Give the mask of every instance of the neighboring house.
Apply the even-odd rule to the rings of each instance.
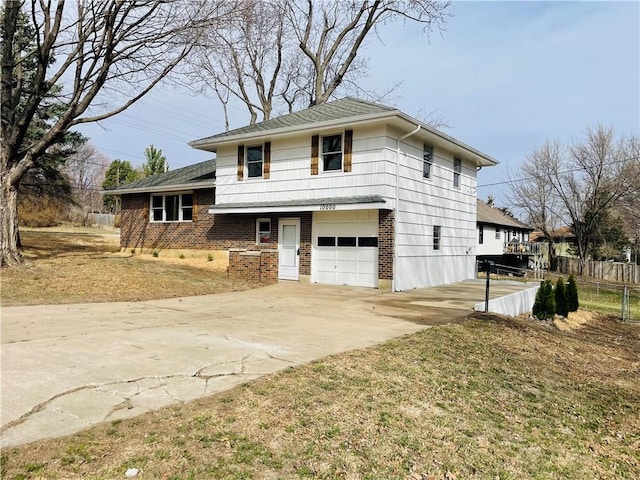
[[[484,260],[492,261],[497,264],[517,268],[529,268],[533,257],[540,254],[540,246],[530,243],[530,234],[534,229],[511,216],[506,214],[500,209],[490,206],[481,200],[477,200],[477,259],[479,263],[479,269],[483,270],[482,264]]]
[[[217,154],[215,160],[134,182],[109,192],[122,195],[121,246],[128,248],[278,249],[278,278],[332,284],[377,287],[401,290],[454,282],[474,277],[476,236],[476,174],[479,167],[497,165],[497,160],[393,108],[352,98],[346,98],[191,142],[192,147]]]

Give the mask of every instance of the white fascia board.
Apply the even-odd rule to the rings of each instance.
[[[370,203],[340,204],[327,204],[288,206],[277,206],[271,207],[267,206],[253,207],[218,208],[214,207],[208,209],[208,213],[213,214],[234,214],[245,213],[249,214],[278,213],[298,212],[319,211],[341,211],[354,210],[377,209],[385,209],[389,208],[388,204],[381,202],[374,202]]]
[[[241,143],[267,137],[271,139],[294,134],[303,134],[323,129],[361,125],[400,115],[398,110],[386,112],[331,120],[323,122],[308,124],[301,126],[290,126],[269,130],[265,130],[223,137],[218,139],[214,139],[209,142],[205,140],[197,140],[187,143],[193,148],[216,153],[218,147],[223,145]]]
[[[100,192],[103,195],[117,195],[137,193],[147,193],[168,192],[192,190],[207,188],[215,188],[215,182],[200,182],[196,183],[191,183],[171,185],[148,187],[142,187],[127,189],[121,189],[114,191],[108,190],[104,190]]]
[[[472,156],[475,159],[478,166],[497,166],[500,162],[492,157],[441,131],[419,121],[401,112],[398,116],[402,118],[414,127],[418,125],[431,136],[434,136],[441,140],[453,151],[460,150],[465,154]]]

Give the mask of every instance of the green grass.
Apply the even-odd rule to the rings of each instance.
[[[580,308],[615,317],[620,319],[623,295],[622,287],[614,287],[592,284],[578,281],[578,285]],[[631,319],[635,321],[640,321],[640,288],[630,288],[630,311]]]

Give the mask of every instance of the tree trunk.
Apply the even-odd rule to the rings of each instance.
[[[0,267],[15,265],[23,262],[22,254],[19,248],[19,236],[17,206],[17,186],[11,184],[11,183],[5,174],[0,179],[1,183],[0,194]]]

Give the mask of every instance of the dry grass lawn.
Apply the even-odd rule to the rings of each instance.
[[[2,479],[119,479],[131,468],[138,469],[137,479],[400,479],[405,480],[500,479],[640,479],[640,328],[583,312],[555,325],[527,320],[475,314],[464,323],[432,328],[371,348],[340,355],[268,376],[215,396],[167,408],[129,420],[109,422],[69,437],[42,441],[2,451]],[[38,261],[11,273],[12,284],[22,285],[22,294],[48,301],[61,293],[60,287],[47,287],[47,283],[66,283],[76,287],[64,292],[64,298],[103,299],[164,294],[211,292],[223,285],[214,272],[114,254],[114,247],[86,247],[84,256],[56,246],[38,251]],[[9,303],[21,303],[17,285]],[[121,286],[106,286],[105,280],[119,278]],[[34,287],[49,293],[34,293]],[[24,243],[35,241],[27,235]]]
[[[133,301],[214,293],[251,288],[252,284],[229,279],[226,272],[228,259],[223,252],[159,251],[157,258],[150,253],[120,252],[118,230],[113,229],[57,227],[59,228],[21,229],[21,236],[24,247],[25,264],[17,268],[3,269],[0,273],[2,306],[117,301]]]

